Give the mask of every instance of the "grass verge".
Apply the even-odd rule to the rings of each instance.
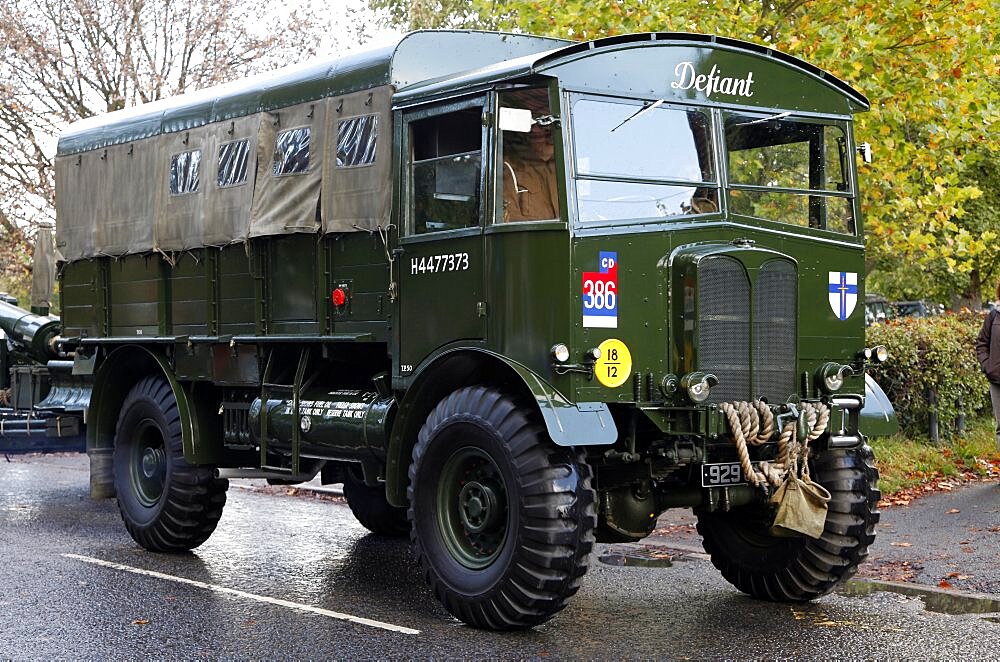
[[[944,440],[936,445],[924,439],[914,439],[900,434],[870,440],[875,456],[880,475],[879,486],[885,498],[919,487],[929,486],[948,478],[969,479],[994,475],[1000,468],[1000,456],[995,439],[992,419],[980,419],[971,422],[964,436]]]

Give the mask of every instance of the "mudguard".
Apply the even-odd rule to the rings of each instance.
[[[534,397],[544,420],[550,437],[559,446],[611,445],[617,441],[617,430],[606,404],[602,402],[591,402],[571,403],[562,394],[527,367],[502,357],[498,357],[519,375]]]
[[[864,406],[860,412],[859,425],[860,430],[866,437],[889,436],[899,431],[899,423],[892,404],[885,392],[873,378],[866,373],[865,378],[865,399]]]
[[[210,448],[206,448],[199,436],[200,417],[190,394],[177,380],[166,358],[142,346],[132,345],[117,348],[104,359],[96,371],[90,405],[87,433],[87,449],[112,448],[120,407],[131,387],[144,375],[159,372],[167,380],[176,399],[181,421],[182,440],[185,459],[194,464],[211,462],[214,458]]]
[[[505,374],[503,381],[523,384],[525,394],[533,397],[549,434],[554,443],[561,446],[608,445],[617,442],[618,432],[607,405],[601,402],[572,404],[556,389],[526,366],[483,348],[448,348],[429,358],[418,368],[401,399],[386,451],[386,488],[388,501],[397,507],[406,505],[407,470],[417,435],[431,409],[444,397],[458,388],[482,382],[483,375],[492,375],[495,379]]]

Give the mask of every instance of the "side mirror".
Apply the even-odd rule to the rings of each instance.
[[[499,110],[499,127],[501,131],[510,131],[524,133],[530,133],[534,121],[530,109],[522,109],[501,107]]]
[[[865,142],[858,145],[857,148],[858,153],[860,154],[864,163],[868,164],[872,163],[872,148],[870,143]]]

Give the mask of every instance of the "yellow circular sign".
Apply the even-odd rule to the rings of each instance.
[[[600,355],[595,364],[595,375],[600,383],[605,386],[611,388],[620,386],[628,380],[632,369],[632,359],[628,347],[619,339],[608,339],[599,344]]]

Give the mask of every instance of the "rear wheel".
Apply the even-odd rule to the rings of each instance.
[[[596,517],[590,469],[582,455],[573,449],[554,446],[543,428],[510,398],[495,389],[479,386],[459,389],[438,404],[421,429],[409,473],[409,515],[412,525],[411,540],[430,587],[451,614],[472,626],[497,630],[524,629],[548,620],[576,593],[587,569],[593,544]]]
[[[367,485],[362,478],[356,475],[354,469],[346,469],[344,480],[344,495],[353,514],[364,527],[375,534],[387,536],[405,536],[410,529],[405,508],[394,507],[387,501],[384,486],[374,487]]]
[[[880,493],[877,487],[878,474],[871,449],[866,445],[856,449],[825,451],[813,461],[812,478],[832,493],[824,530],[819,540],[804,537],[786,538],[770,536],[771,512],[766,508],[742,508],[729,512],[698,512],[698,531],[702,535],[704,548],[727,581],[753,597],[775,601],[805,601],[824,595],[853,575],[867,556],[868,547],[875,539],[874,529],[880,515],[877,509]]]
[[[184,458],[181,434],[180,412],[170,386],[163,377],[152,376],[141,379],[130,391],[123,404],[116,429],[114,453],[114,477],[119,509],[127,530],[137,543],[150,551],[169,552],[189,550],[203,543],[216,528],[226,500],[227,480],[217,479],[212,468],[188,464]]]

